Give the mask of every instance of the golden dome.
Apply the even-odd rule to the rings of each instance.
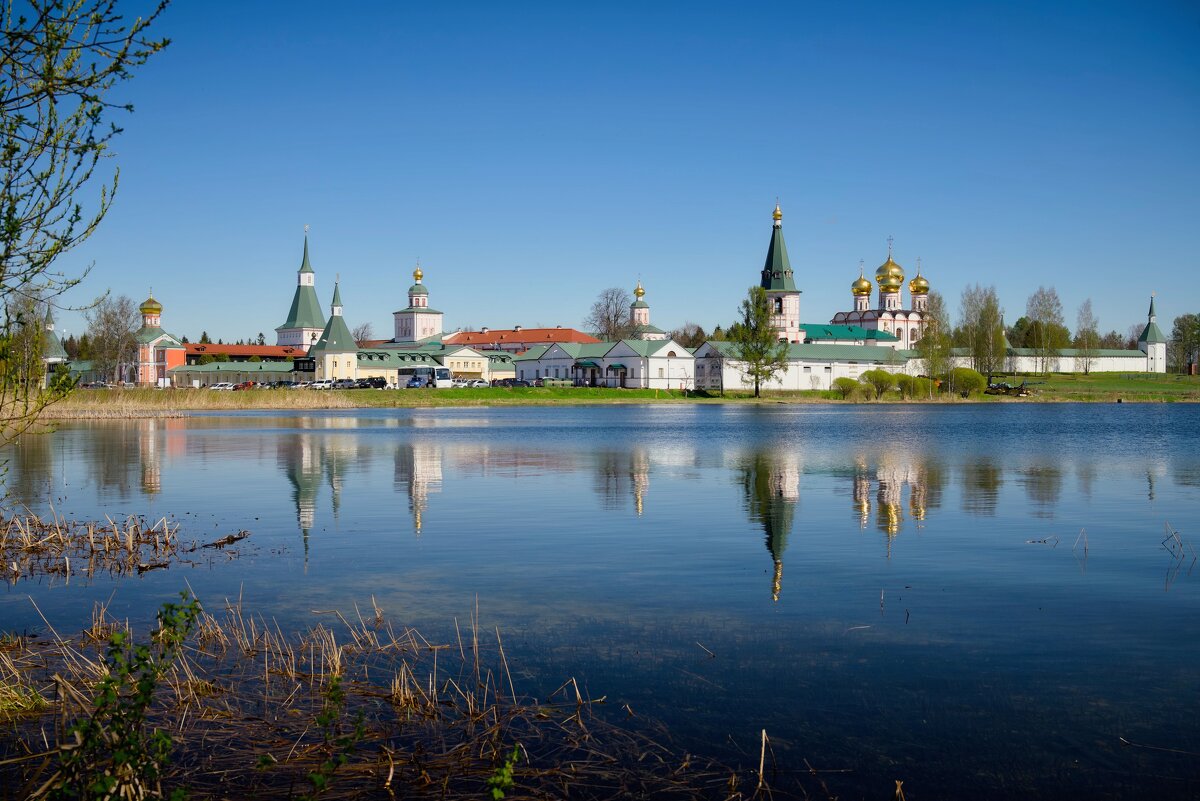
[[[645,295],[645,291],[641,284],[640,279],[634,291],[635,297],[639,300]]]
[[[873,286],[870,280],[865,278],[860,270],[860,277],[853,282],[851,287],[852,295],[857,296],[866,296],[871,294]]]
[[[421,283],[423,277],[423,273],[419,266],[413,271],[413,278],[416,283]]]
[[[913,294],[928,294],[929,290],[929,282],[919,272],[909,283],[909,291]]]
[[[773,213],[773,218],[775,222],[780,222],[782,219],[782,213],[780,205],[778,203]]]
[[[882,292],[898,292],[903,284],[904,272],[900,265],[894,261],[890,253],[887,260],[878,268],[875,275],[876,281]]]
[[[161,304],[155,299],[152,294],[140,305],[140,312],[143,314],[160,314],[163,308]]]

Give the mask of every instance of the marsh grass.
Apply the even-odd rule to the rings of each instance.
[[[49,575],[69,578],[77,573],[90,578],[98,574],[127,575],[165,567],[186,553],[178,535],[179,526],[163,518],[151,524],[141,517],[130,517],[120,522],[107,517],[105,522],[69,522],[57,516],[44,517],[30,513],[0,514],[0,553],[3,575],[10,583],[26,578]]]
[[[432,643],[412,628],[394,625],[373,602],[371,615],[324,613],[307,630],[287,635],[276,623],[247,613],[239,601],[228,601],[216,611],[198,610],[191,635],[175,644],[170,662],[159,662],[152,703],[144,707],[146,732],[169,732],[171,748],[156,765],[154,797],[185,788],[190,798],[292,798],[304,787],[323,798],[483,798],[500,789],[507,797],[571,798],[738,798],[771,793],[760,773],[741,774],[674,749],[660,729],[641,721],[610,723],[602,699],[590,698],[571,677],[543,698],[521,693],[512,677],[498,630],[493,637],[482,631],[477,610],[451,643]],[[120,633],[122,644],[135,642],[126,625],[103,618],[75,637],[15,638],[0,657],[1,697],[23,699],[0,744],[0,784],[22,797],[47,792],[78,739],[79,723],[97,710],[94,693],[113,687],[112,637],[100,644],[93,635],[102,629]],[[137,693],[129,687],[118,687],[118,698]]]

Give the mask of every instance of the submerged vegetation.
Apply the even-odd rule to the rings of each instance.
[[[389,797],[488,798],[519,797],[768,797],[771,762],[741,774],[658,743],[626,708],[620,726],[605,719],[604,699],[588,698],[571,678],[543,697],[518,692],[498,630],[493,638],[482,631],[477,611],[453,643],[431,643],[411,628],[394,626],[381,609],[341,616],[294,636],[228,602],[214,615],[186,592],[181,603],[165,603],[148,643],[139,643],[131,628],[97,609],[95,626],[72,639],[11,637],[0,650],[0,712],[9,730],[0,753],[0,784],[20,798],[198,798]]]

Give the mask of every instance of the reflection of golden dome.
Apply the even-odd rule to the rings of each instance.
[[[773,217],[774,221],[779,222],[782,220],[782,213],[780,205],[778,203],[773,213]]]
[[[147,300],[142,303],[140,307],[140,312],[143,314],[160,314],[163,308],[161,304],[155,299],[151,293]]]
[[[635,297],[640,300],[645,294],[645,290],[643,288],[639,280],[634,292]]]
[[[851,287],[852,295],[857,296],[867,296],[871,294],[873,285],[870,280],[865,278],[860,269],[860,277],[853,282]]]
[[[413,271],[413,278],[416,283],[420,283],[423,278],[423,273],[419,266]]]
[[[890,253],[887,260],[878,268],[875,275],[876,280],[882,292],[898,292],[903,284],[904,272],[900,265],[894,261]]]
[[[929,282],[922,276],[918,269],[918,274],[909,283],[909,291],[913,294],[928,294],[929,290]]]

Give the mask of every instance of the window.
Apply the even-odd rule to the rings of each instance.
[[[663,378],[664,372],[663,368],[658,368],[658,376],[659,378]]]
[[[775,309],[775,314],[783,314],[783,300],[780,296],[774,299]]]

